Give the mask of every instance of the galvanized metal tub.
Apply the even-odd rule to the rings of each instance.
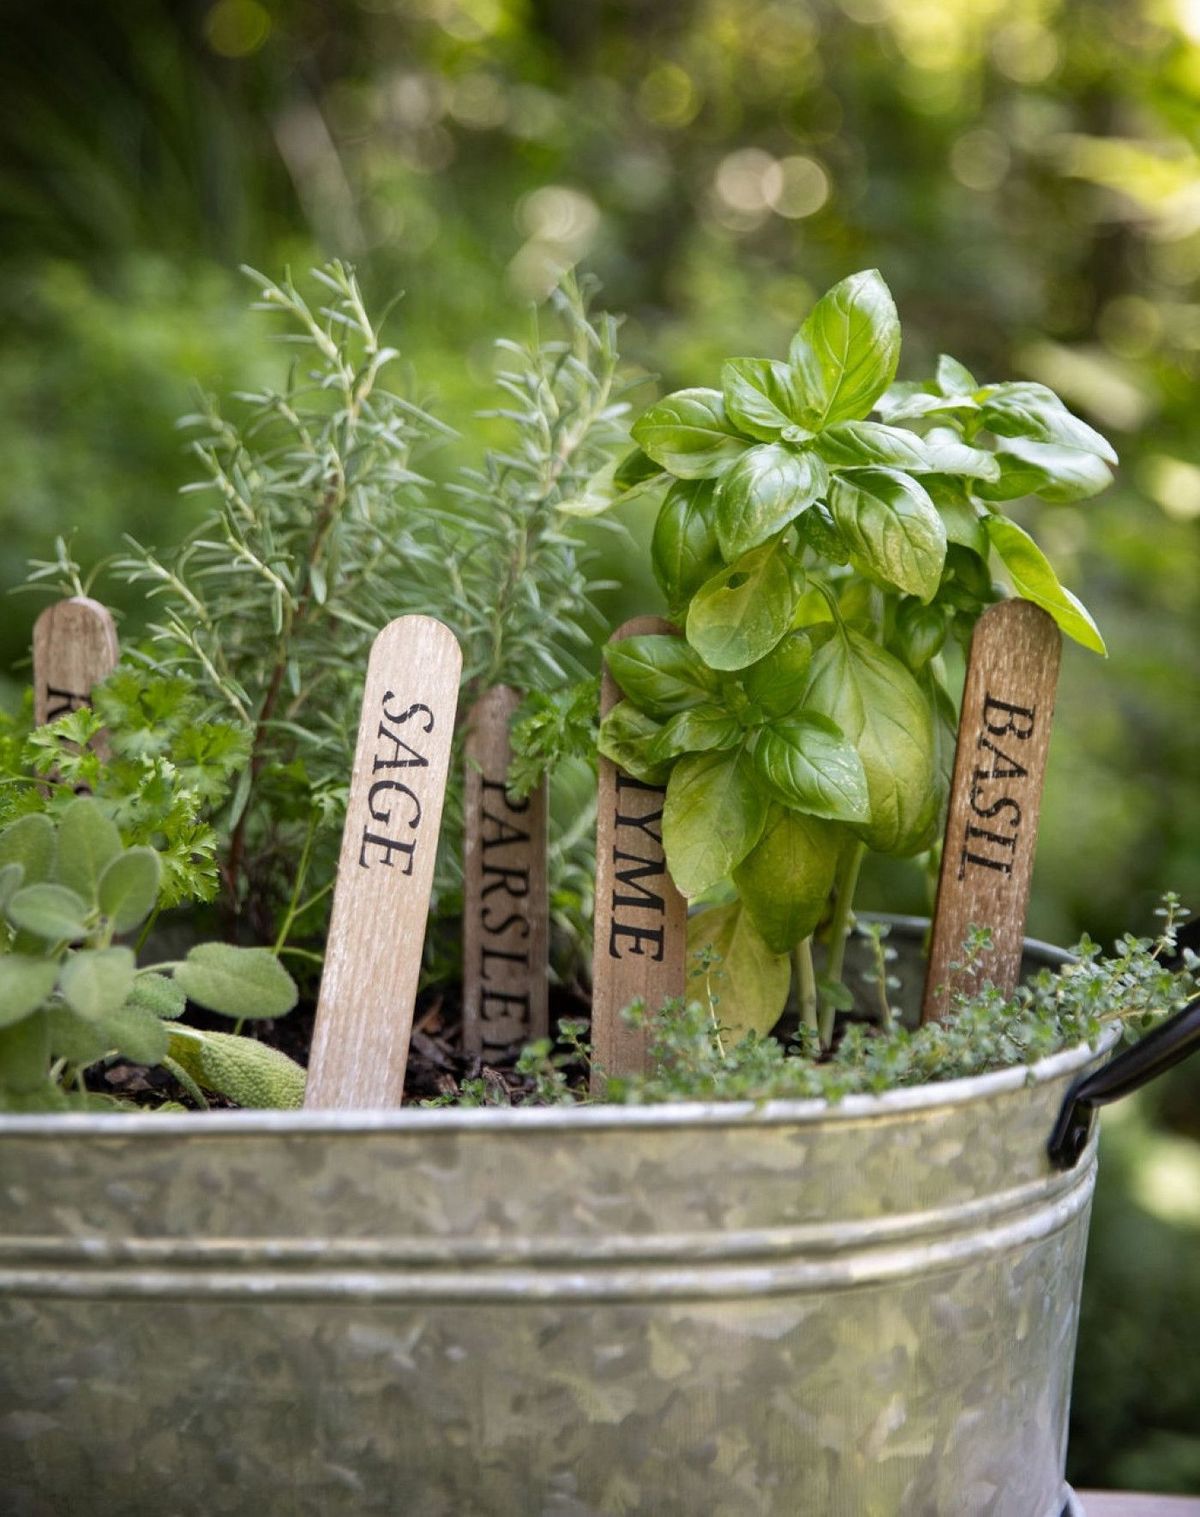
[[[1051,1170],[1044,1148],[1068,1082],[1095,1056],[1083,1047],[1027,1069],[840,1103],[696,1104],[662,1107],[0,1119],[0,1186],[6,1221],[0,1259],[0,1508],[9,1517],[155,1513],[155,1517],[480,1517],[635,1513],[655,1517],[951,1517],[1057,1517],[1069,1496],[1063,1480],[1068,1400],[1096,1145],[1067,1174]]]

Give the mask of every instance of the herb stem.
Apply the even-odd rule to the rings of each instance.
[[[719,1002],[719,995],[714,994],[712,979],[711,967],[706,967],[705,974],[705,998],[712,1027],[712,1033],[720,1059],[725,1059],[725,1049],[721,1033],[721,1026],[717,1010]]]
[[[841,862],[836,888],[834,912],[828,935],[827,979],[835,983],[842,981],[846,942],[852,918],[852,905],[866,848],[865,844],[857,841]],[[819,1028],[822,1047],[828,1049],[832,1044],[836,1007],[827,996],[820,1007]]]
[[[812,934],[798,942],[793,950],[793,962],[798,990],[798,998],[801,1024],[814,1032],[818,1032],[818,999],[812,951]]]
[[[305,902],[303,908],[298,904],[306,879],[311,850],[316,824],[316,815],[311,813],[299,861],[297,865],[293,890],[273,947],[273,951],[277,957],[282,950],[293,923],[302,910],[313,902]]]
[[[884,943],[885,928],[877,923],[871,933],[872,951],[874,963],[880,1026],[883,1032],[890,1034],[893,1029],[893,1014],[888,995],[887,972],[887,950]]]
[[[135,953],[140,954],[145,945],[161,911],[161,903],[157,902],[146,920],[138,937],[135,947]]]

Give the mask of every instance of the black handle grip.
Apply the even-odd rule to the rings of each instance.
[[[1200,1045],[1200,1003],[1199,999],[1180,1010],[1099,1069],[1080,1076],[1068,1089],[1047,1146],[1051,1161],[1057,1168],[1068,1170],[1074,1167],[1087,1144],[1095,1110],[1138,1089],[1186,1057]]]

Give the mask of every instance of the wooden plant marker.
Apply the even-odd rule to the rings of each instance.
[[[686,902],[668,876],[661,836],[665,789],[634,780],[601,755],[599,761],[593,971],[592,1048],[596,1066],[592,1079],[593,1093],[600,1087],[602,1073],[621,1075],[641,1073],[647,1069],[647,1032],[626,1026],[619,1013],[638,997],[654,1012],[667,998],[683,996],[686,984]],[[614,640],[631,636],[676,633],[674,626],[658,617],[638,617],[626,622],[613,634]],[[600,708],[603,717],[623,698],[619,688],[606,669],[602,677]]]
[[[947,1013],[950,990],[972,992],[988,980],[1007,994],[1018,981],[1042,792],[1061,652],[1061,635],[1051,616],[1026,600],[1007,600],[990,607],[979,620],[973,635],[965,683],[922,1014],[922,1021],[936,1020]],[[949,964],[960,961],[969,926],[990,927],[993,946],[970,973],[951,974]]]
[[[465,743],[463,1041],[464,1050],[493,1060],[549,1033],[548,992],[547,794],[544,780],[526,799],[515,803],[507,793],[506,782],[511,756],[509,725],[521,696],[508,686],[498,685],[486,691],[470,710]]]
[[[56,602],[42,611],[33,627],[34,719],[39,726],[91,703],[92,688],[110,674],[120,658],[115,622],[107,608],[93,598],[78,596]]]
[[[368,1109],[400,1106],[457,705],[462,656],[452,632],[433,618],[415,615],[392,620],[375,638],[370,655],[310,1061],[305,1106],[311,1108]]]

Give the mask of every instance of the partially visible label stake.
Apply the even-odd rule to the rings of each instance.
[[[92,688],[110,674],[119,660],[119,646],[113,618],[105,606],[89,597],[74,597],[51,604],[38,616],[33,629],[34,718],[39,726],[90,703]]]
[[[946,1015],[951,991],[972,992],[988,981],[1007,994],[1017,984],[1061,650],[1061,635],[1051,617],[1028,601],[1010,600],[991,606],[978,621],[973,635],[963,698],[922,1016],[926,1022]],[[968,972],[950,970],[950,965],[962,961],[964,943],[971,925],[991,929],[992,946]]]
[[[603,756],[599,758],[593,973],[592,1047],[595,1064],[592,1081],[593,1093],[599,1089],[604,1074],[623,1075],[645,1072],[647,1065],[647,1029],[628,1027],[620,1017],[621,1010],[640,997],[652,1013],[667,999],[685,994],[686,902],[667,875],[661,828],[666,790],[631,778]],[[614,640],[632,636],[675,633],[676,629],[658,617],[637,617],[623,624],[613,635]],[[600,710],[605,716],[623,696],[606,669],[602,678]]]
[[[466,726],[464,803],[463,1049],[493,1060],[548,1034],[548,935],[546,786],[544,780],[522,801],[511,800],[506,785],[511,755],[508,726],[521,698],[515,690],[501,684],[486,691],[474,705]]]
[[[462,654],[451,631],[435,619],[413,615],[392,621],[378,634],[371,648],[309,1068],[306,1107],[364,1109],[400,1106],[456,712]]]

